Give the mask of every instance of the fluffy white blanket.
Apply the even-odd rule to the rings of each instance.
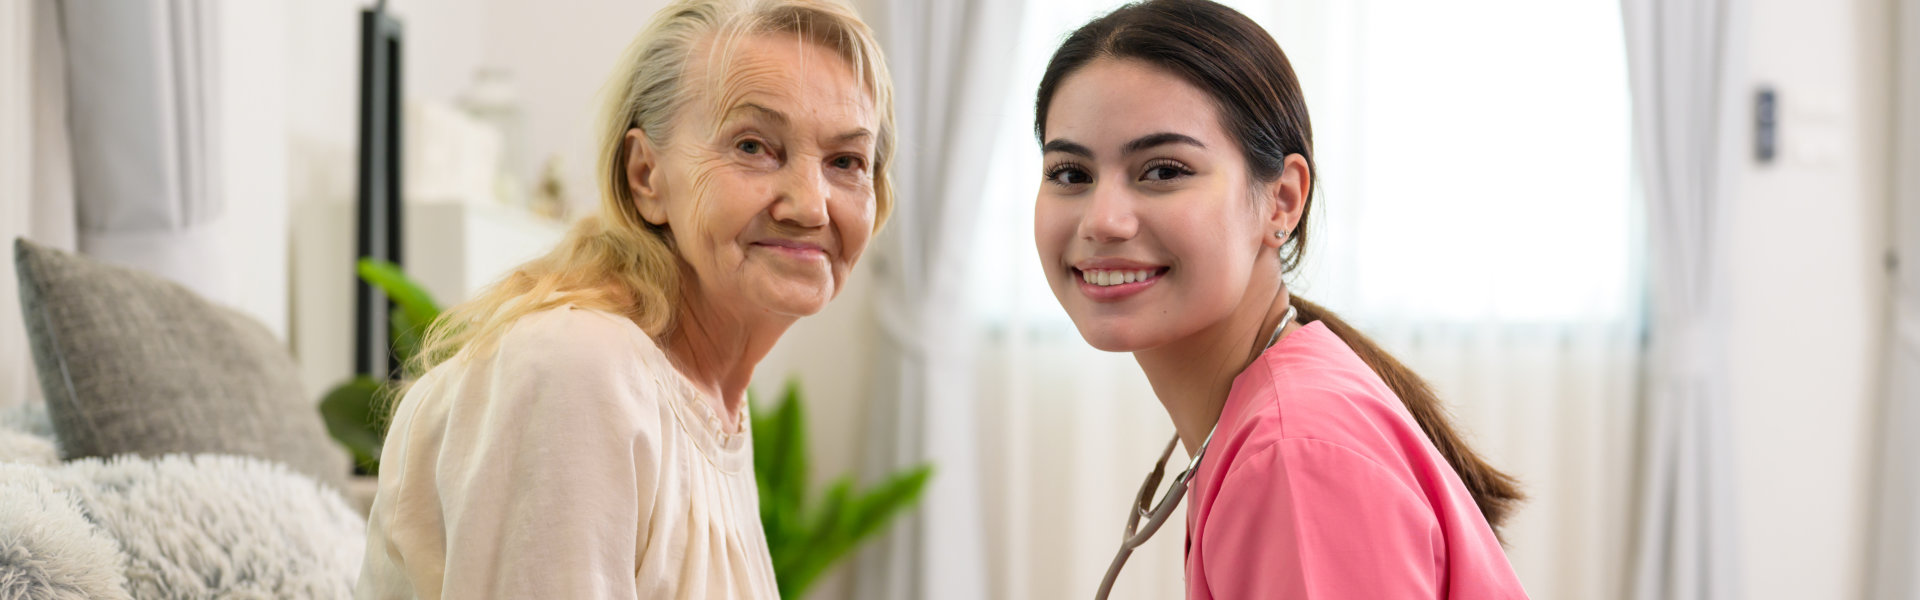
[[[35,444],[27,431],[0,429],[0,508],[0,589],[0,600],[90,598],[172,599],[177,598],[350,598],[364,549],[365,522],[333,489],[275,463],[248,457],[213,455],[87,459],[49,465],[51,443]]]

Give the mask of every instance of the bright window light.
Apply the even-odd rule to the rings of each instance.
[[[1314,127],[1318,185],[1307,263],[1288,280],[1293,289],[1361,321],[1450,322],[1616,322],[1636,311],[1639,295],[1637,213],[1632,195],[1628,90],[1618,5],[1612,0],[1458,0],[1442,3],[1413,0],[1292,0],[1231,3],[1272,31],[1302,79]],[[1032,133],[1033,95],[1046,61],[1064,35],[1118,2],[1082,0],[1031,3],[997,146],[985,168],[988,182],[972,252],[973,281],[995,283],[969,287],[975,316],[987,323],[1066,326],[1066,318],[1048,290],[1033,247],[1031,217],[1042,162]]]

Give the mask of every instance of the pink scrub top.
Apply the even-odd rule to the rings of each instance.
[[[1297,329],[1268,350],[1235,379],[1212,441],[1193,481],[1189,497],[1186,585],[1188,599],[1498,599],[1527,597],[1500,544],[1465,486],[1391,389],[1333,332],[1317,321]]]

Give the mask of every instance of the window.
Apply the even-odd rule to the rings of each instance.
[[[1365,322],[1619,322],[1635,310],[1639,284],[1631,182],[1628,94],[1617,4],[1601,0],[1544,3],[1521,0],[1465,0],[1438,4],[1414,0],[1229,1],[1274,33],[1302,80],[1315,130],[1317,185],[1308,260],[1288,281],[1291,288]],[[998,145],[984,166],[988,184],[973,245],[972,280],[1001,283],[971,287],[974,315],[990,325],[1017,323],[1048,328],[1067,324],[1038,267],[1031,235],[1031,215],[1041,161],[1031,129],[1033,94],[1048,57],[1067,32],[1120,3],[1102,0],[1031,3]]]

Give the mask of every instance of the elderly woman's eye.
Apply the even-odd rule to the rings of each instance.
[[[833,159],[830,164],[837,169],[850,170],[859,170],[865,168],[865,160],[856,156],[843,155]]]
[[[747,139],[749,140],[742,140],[736,143],[736,149],[747,154],[760,154],[764,152],[765,148],[764,144],[756,140]]]

